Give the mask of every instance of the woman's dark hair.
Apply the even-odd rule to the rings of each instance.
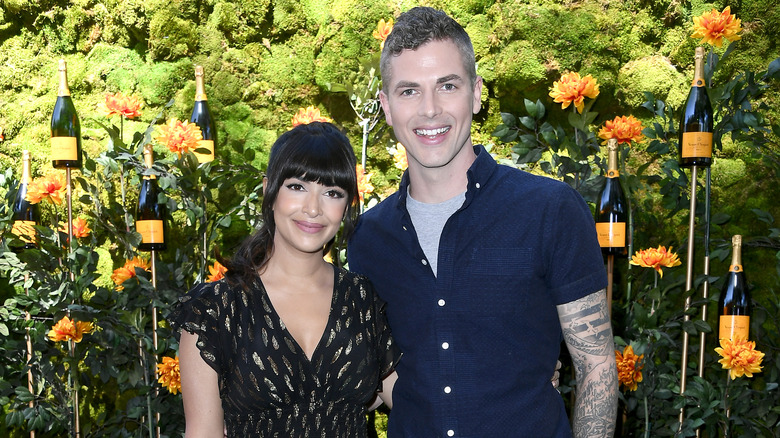
[[[254,280],[259,270],[265,267],[273,252],[273,240],[275,229],[273,206],[283,182],[289,178],[298,178],[302,180],[340,188],[346,191],[349,202],[344,217],[341,238],[342,242],[349,238],[355,227],[359,213],[356,167],[356,157],[348,139],[333,123],[313,122],[308,124],[299,125],[281,135],[272,146],[266,173],[265,193],[263,197],[261,211],[263,224],[259,230],[242,242],[231,259],[222,262],[227,268],[226,278],[232,284],[239,284],[247,288]],[[335,237],[324,247],[324,254],[328,251],[335,241]]]

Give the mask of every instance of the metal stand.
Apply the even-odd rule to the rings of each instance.
[[[71,399],[73,414],[73,437],[79,438],[81,434],[80,427],[79,399],[78,388],[77,367],[73,367],[70,374],[71,386]],[[72,253],[73,241],[73,226],[72,203],[72,190],[71,167],[66,168],[66,193],[67,215],[68,245],[68,251]],[[75,342],[71,339],[68,343],[69,353],[75,360]],[[75,277],[73,271],[69,267],[69,273],[71,282],[75,282]],[[67,314],[70,318],[70,313],[68,310]],[[72,301],[75,301],[75,293]]]
[[[686,291],[690,291],[693,287],[693,267],[695,240],[695,223],[696,201],[697,177],[697,166],[693,166],[691,176],[691,186],[690,203],[689,224],[686,280]],[[686,389],[687,373],[687,364],[689,341],[689,334],[683,329],[683,340],[681,362],[680,394],[682,397]],[[687,313],[691,303],[690,295],[686,298],[684,309],[686,312],[684,318],[685,323],[689,321],[690,317]],[[680,410],[679,421],[680,423],[679,428],[681,431],[684,418],[684,404]]]
[[[607,256],[607,276],[608,282],[606,291],[607,293],[607,303],[609,315],[611,318],[612,310],[613,286],[614,260],[614,255],[611,254]]]
[[[27,354],[26,353],[27,365],[27,369],[28,389],[31,394],[34,394],[34,383],[31,365],[33,357],[32,344],[29,325],[26,329],[26,335],[25,335]],[[31,318],[29,311],[25,311],[25,320],[28,325]],[[35,401],[31,399],[28,405],[31,409],[35,407]],[[30,430],[30,438],[35,438],[35,430]],[[25,285],[29,279],[29,273],[25,273],[24,280],[25,278]],[[29,291],[27,287],[25,287],[25,296],[29,295]]]

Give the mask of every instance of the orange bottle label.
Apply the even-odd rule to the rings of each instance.
[[[713,134],[710,132],[684,132],[682,138],[682,158],[701,157],[707,158],[712,156],[712,148]]]
[[[140,220],[136,222],[136,230],[142,237],[142,243],[164,243],[163,224],[163,220]]]
[[[608,178],[615,178],[619,177],[619,170],[614,169],[612,170],[608,170],[606,176]]]
[[[199,163],[209,162],[214,160],[214,140],[200,140],[197,148],[204,148],[209,150],[209,153],[203,153],[193,152],[198,160]]]
[[[602,247],[624,247],[626,242],[626,222],[620,222],[610,223],[608,222],[600,222],[595,224],[598,237],[599,245]]]
[[[748,340],[750,317],[745,315],[722,315],[719,319],[719,339],[728,339],[733,340],[737,338]]]
[[[51,160],[65,160],[74,161],[78,160],[78,152],[77,139],[74,137],[51,137]]]
[[[34,221],[22,220],[18,220],[13,222],[12,229],[12,234],[16,235],[19,239],[26,243],[35,243],[35,231],[34,227],[35,223]]]

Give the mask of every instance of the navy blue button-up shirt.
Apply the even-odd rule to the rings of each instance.
[[[449,218],[441,234],[438,256],[438,277],[434,275],[419,244],[406,205],[408,174],[404,174],[399,191],[363,215],[348,248],[349,269],[367,275],[387,305],[388,319],[395,339],[404,355],[396,369],[398,373],[388,431],[388,437],[567,437],[572,435],[561,397],[550,382],[559,353],[562,334],[556,306],[584,297],[606,287],[606,275],[591,213],[579,194],[564,183],[497,164],[481,145],[475,147],[477,157],[468,172],[468,186],[464,205]]]

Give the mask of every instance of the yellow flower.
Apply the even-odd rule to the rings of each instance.
[[[753,377],[753,373],[757,373],[761,371],[761,364],[765,354],[761,351],[755,350],[755,342],[745,340],[738,338],[733,341],[723,337],[720,341],[720,347],[714,349],[722,358],[718,362],[722,364],[722,369],[729,369],[729,374],[732,380],[743,375],[747,377]]]
[[[555,103],[561,103],[564,110],[571,104],[574,103],[575,107],[579,113],[582,113],[584,106],[584,98],[587,97],[593,99],[597,97],[599,93],[599,87],[596,79],[589,75],[581,78],[579,74],[575,72],[571,72],[563,75],[559,81],[555,81],[548,96],[553,98]]]
[[[643,267],[647,267],[655,269],[662,278],[664,276],[661,267],[672,267],[679,266],[681,263],[677,254],[671,251],[672,247],[667,250],[664,245],[657,248],[650,248],[638,251],[633,255],[630,264]]]
[[[356,171],[358,183],[358,188],[359,198],[362,203],[364,198],[364,194],[369,194],[373,192],[374,188],[370,181],[370,179],[373,173],[365,173],[361,164],[356,165]]]
[[[94,325],[90,322],[72,321],[69,317],[65,316],[53,326],[53,327],[48,333],[49,339],[55,342],[66,341],[72,340],[78,344],[82,339],[84,334],[88,334],[94,332]]]
[[[207,277],[206,282],[214,282],[224,278],[224,273],[227,272],[227,268],[222,265],[219,261],[215,261],[213,265],[209,267],[209,271],[210,275]]]
[[[140,258],[133,258],[126,261],[124,266],[114,270],[111,276],[111,280],[116,284],[116,290],[123,290],[124,288],[123,283],[131,278],[137,277],[135,269],[138,268],[148,271],[150,267],[147,260]]]
[[[310,106],[306,108],[299,108],[298,112],[293,116],[292,121],[292,127],[304,124],[308,124],[314,122],[331,122],[333,121],[329,118],[321,115],[320,110],[314,106]]]
[[[706,12],[699,16],[693,18],[694,28],[691,38],[699,38],[705,43],[721,47],[724,38],[731,42],[741,39],[741,36],[737,34],[742,31],[741,20],[732,15],[730,11],[730,6],[727,6],[722,13],[713,8],[710,12]]]
[[[643,378],[641,370],[642,370],[645,364],[639,364],[642,360],[644,355],[637,356],[634,352],[632,347],[630,345],[625,347],[623,353],[615,349],[616,362],[618,371],[618,376],[620,384],[626,386],[628,390],[636,391],[639,382],[642,382]]]
[[[202,133],[200,128],[197,124],[172,118],[167,124],[161,127],[161,134],[155,138],[158,142],[166,146],[171,152],[175,152],[180,156],[191,149],[197,149],[199,145],[199,141],[202,140]]]
[[[36,204],[44,200],[58,205],[61,204],[66,191],[66,184],[64,175],[59,172],[45,176],[36,178],[29,184],[26,196],[26,200],[33,204]]]
[[[380,51],[383,50],[384,44],[387,38],[391,32],[393,28],[393,20],[391,17],[387,23],[384,19],[380,19],[376,29],[373,32],[373,37],[380,41]]]
[[[643,138],[642,130],[643,128],[641,122],[632,115],[616,117],[610,121],[606,121],[605,124],[598,133],[599,137],[604,140],[601,144],[607,144],[608,139],[616,138],[619,144],[622,143],[630,144],[631,141],[638,142]]]
[[[114,115],[122,115],[128,119],[132,119],[141,115],[142,113],[140,110],[142,104],[138,96],[126,96],[121,93],[109,94],[111,93],[105,95],[105,105],[108,112],[107,117],[110,117]]]
[[[174,358],[166,357],[162,357],[162,363],[157,364],[158,382],[168,389],[172,394],[176,394],[181,391],[181,381],[178,355]]]
[[[87,222],[81,217],[77,217],[73,222],[72,226],[73,228],[73,236],[76,238],[83,238],[88,237],[92,230],[89,227]],[[68,233],[67,224],[62,223],[58,230],[64,233]]]
[[[401,171],[405,171],[408,167],[408,161],[406,152],[405,148],[401,143],[397,143],[393,157],[395,167],[401,170]]]

